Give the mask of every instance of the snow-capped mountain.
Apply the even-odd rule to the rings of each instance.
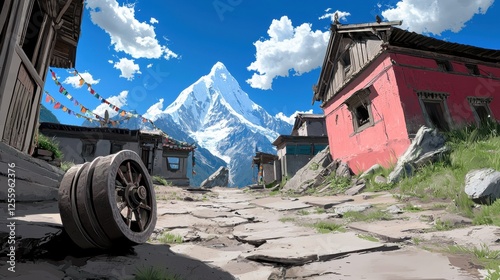
[[[236,186],[242,186],[252,183],[251,161],[256,150],[271,153],[276,153],[271,143],[281,134],[289,134],[291,130],[290,124],[267,113],[263,108],[252,101],[247,94],[240,88],[239,84],[222,63],[218,61],[212,68],[209,74],[204,76],[181,92],[175,101],[159,114],[155,114],[155,124],[163,129],[162,124],[167,122],[163,119],[170,119],[184,129],[185,133],[196,142],[198,146],[207,149],[214,155],[224,160],[230,171],[230,182]]]

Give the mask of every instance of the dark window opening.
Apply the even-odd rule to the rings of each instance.
[[[476,113],[480,123],[485,123],[489,121],[490,119],[490,114],[488,108],[484,105],[481,105],[477,106],[473,106],[473,108],[475,112]]]
[[[469,74],[476,75],[480,75],[480,72],[478,66],[474,64],[467,64],[465,65],[469,73]]]
[[[452,66],[450,62],[445,60],[437,60],[438,69],[445,72],[449,72],[453,71],[453,70]]]
[[[38,1],[34,1],[33,7],[30,16],[28,24],[26,29],[25,36],[23,39],[22,48],[27,57],[32,60],[35,54],[37,48],[37,44],[39,39],[39,35],[42,25],[44,21],[44,15],[38,3]]]
[[[363,105],[361,105],[355,108],[355,110],[356,122],[357,120],[358,127],[360,127],[369,122],[370,122],[370,115],[368,109]]]
[[[346,72],[346,73],[350,71],[351,63],[350,55],[350,51],[348,48],[344,53],[341,58],[341,61],[344,67],[344,72]]]
[[[448,131],[449,127],[447,122],[445,118],[444,110],[442,102],[424,101],[426,100],[423,101],[427,115],[432,126],[440,130],[444,131]]]
[[[167,164],[167,169],[170,171],[174,172],[179,170],[180,168],[180,158],[176,157],[168,157],[166,158]]]
[[[119,152],[119,151],[123,150],[123,148],[124,144],[118,143],[111,143],[111,147],[110,154],[114,154]]]
[[[90,157],[94,156],[96,148],[96,144],[94,143],[90,143],[86,142],[86,143],[84,142],[82,146],[82,156],[85,157]]]

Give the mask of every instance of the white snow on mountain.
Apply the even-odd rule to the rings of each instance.
[[[234,185],[251,184],[251,161],[256,149],[260,151],[273,153],[275,152],[271,143],[281,134],[289,134],[291,130],[291,125],[280,118],[274,117],[267,113],[264,109],[249,98],[248,94],[243,91],[236,80],[221,62],[217,62],[212,68],[209,74],[201,78],[181,92],[177,99],[162,111],[163,99],[153,105],[148,111],[148,115],[155,118],[155,123],[167,116],[177,124],[185,129],[185,133],[195,140],[199,146],[208,150],[214,155],[222,159],[227,163],[230,170],[230,180]]]

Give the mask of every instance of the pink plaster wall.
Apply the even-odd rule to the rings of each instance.
[[[359,76],[324,108],[330,147],[332,157],[347,162],[352,170],[357,174],[377,163],[387,167],[396,162],[398,156],[404,152],[410,143],[408,136],[404,115],[401,105],[393,68],[389,55],[385,54],[374,61],[370,67]],[[370,98],[374,125],[358,133],[354,133],[351,113],[343,102],[355,92],[372,83]]]
[[[417,97],[417,91],[426,91],[445,92],[450,94],[446,102],[451,116],[450,127],[475,120],[472,109],[467,100],[467,96],[488,97],[493,97],[490,108],[494,117],[500,120],[500,68],[484,65],[478,65],[481,76],[474,76],[468,73],[467,69],[462,62],[451,61],[454,70],[450,73],[440,71],[435,60],[431,59],[400,54],[389,54],[385,53],[379,57],[364,71],[324,107],[330,149],[332,157],[347,162],[352,170],[356,173],[363,171],[377,163],[387,167],[395,163],[400,155],[404,153],[411,142],[408,133],[415,133],[418,128],[425,123],[423,112]],[[375,124],[358,133],[354,133],[351,113],[343,103],[354,93],[368,85],[372,82],[370,99],[372,103],[372,113]]]

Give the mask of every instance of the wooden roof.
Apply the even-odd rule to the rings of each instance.
[[[323,96],[327,90],[333,76],[337,59],[337,54],[342,40],[345,36],[353,38],[368,37],[377,36],[382,42],[384,47],[388,49],[392,47],[399,47],[409,49],[426,51],[466,58],[474,59],[480,61],[496,63],[500,63],[500,50],[487,49],[463,44],[448,42],[431,37],[411,32],[395,27],[401,25],[402,21],[392,21],[390,22],[355,24],[344,25],[340,24],[331,24],[331,34],[329,42],[318,82],[313,88],[313,103],[316,101],[324,101]]]
[[[60,68],[72,68],[75,66],[77,46],[81,31],[81,25],[84,6],[84,0],[48,0],[44,1],[46,5],[52,7],[52,8],[48,10],[59,29],[57,32],[56,41],[50,61],[50,66]]]

